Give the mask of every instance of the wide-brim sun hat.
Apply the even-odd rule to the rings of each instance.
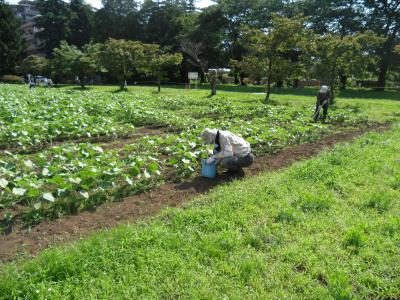
[[[321,86],[321,87],[319,92],[324,93],[328,92],[328,87],[325,85]]]
[[[200,135],[200,137],[204,140],[206,144],[212,144],[215,138],[217,133],[217,129],[215,129],[205,128]]]

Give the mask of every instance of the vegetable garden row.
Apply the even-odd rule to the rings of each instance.
[[[201,144],[198,136],[204,127],[222,128],[240,134],[251,142],[255,153],[259,155],[276,152],[288,146],[317,139],[323,134],[335,131],[344,126],[355,126],[368,121],[365,116],[350,110],[338,109],[332,111],[326,124],[310,122],[313,108],[296,108],[280,105],[266,105],[261,102],[232,100],[221,97],[207,98],[184,96],[149,96],[127,93],[81,92],[62,91],[55,89],[38,89],[27,91],[24,87],[3,85],[0,92],[0,209],[3,226],[17,219],[27,225],[37,223],[46,218],[54,218],[96,206],[106,201],[114,201],[129,195],[141,192],[164,181],[181,181],[197,173],[200,159],[206,157],[211,149]],[[100,137],[111,140],[121,139],[120,145],[116,147],[91,142]],[[142,127],[147,127],[149,132],[155,127],[165,128],[162,134],[136,135]],[[123,139],[129,137],[125,143]]]

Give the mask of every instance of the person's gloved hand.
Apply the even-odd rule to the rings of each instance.
[[[211,164],[215,162],[215,158],[213,157],[211,157],[207,159],[206,162],[207,164]]]

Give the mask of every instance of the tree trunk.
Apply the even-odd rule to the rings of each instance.
[[[187,83],[188,81],[188,68],[186,60],[184,60],[181,65],[181,78],[182,82]]]
[[[200,72],[200,83],[203,84],[205,83],[205,73],[202,69]]]
[[[271,90],[271,76],[268,76],[267,83],[267,92],[265,100],[265,103],[268,103],[269,101]]]
[[[237,72],[235,72],[234,75],[234,84],[239,85],[240,83],[240,82]]]
[[[246,86],[246,85],[245,81],[244,83],[245,73],[241,72],[240,75],[240,83],[242,86]]]
[[[217,83],[217,74],[218,73],[210,71],[212,72],[209,73],[209,77],[211,89],[211,96],[215,96],[216,95]]]
[[[348,77],[345,75],[341,75],[340,78],[340,88],[341,90],[345,90],[347,85],[347,81]]]
[[[127,82],[125,77],[124,77],[121,82],[120,89],[123,90],[127,90]]]
[[[265,103],[268,103],[269,101],[271,90],[271,74],[272,64],[271,60],[269,60],[268,75],[269,73],[267,81],[267,92],[265,100]]]
[[[388,68],[388,62],[385,60],[383,60],[380,64],[379,69],[379,73],[377,85],[377,89],[383,91],[385,90],[386,80],[386,76]]]
[[[83,77],[80,77],[80,84],[82,89],[84,89],[85,88],[85,84],[84,79]]]
[[[161,91],[161,82],[160,81],[156,82],[158,83],[158,93],[162,92]]]
[[[213,82],[211,85],[211,96],[215,96],[216,94],[216,82]]]
[[[333,105],[335,104],[335,95],[336,97],[335,93],[334,84],[330,84],[330,103],[328,104]]]
[[[293,82],[293,86],[294,88],[298,88],[299,86],[299,79],[294,79]]]

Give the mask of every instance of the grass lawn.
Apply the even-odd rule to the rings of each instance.
[[[351,108],[366,113],[370,120],[381,122],[390,121],[400,117],[400,91],[386,91],[382,92],[366,89],[349,89],[341,91],[337,99],[337,106],[340,108]],[[274,103],[298,107],[314,107],[318,88],[309,88],[297,89],[283,88],[272,92],[271,99]],[[231,100],[244,101],[263,101],[265,96],[261,93],[265,92],[265,87],[251,86],[247,87],[220,85],[218,88],[217,95]],[[208,85],[199,85],[198,89],[185,90],[182,86],[168,86],[162,87],[161,95],[167,95],[171,96],[182,95],[189,95],[203,98],[209,96],[210,93]],[[138,93],[158,95],[155,86],[130,86],[128,93]],[[91,86],[86,89],[95,90],[112,93],[119,93],[118,87],[114,86]],[[80,90],[80,88],[75,86],[65,86],[60,89],[65,89]]]
[[[49,299],[123,299],[185,298],[282,299],[328,299],[373,298],[400,299],[400,143],[400,128],[397,124],[392,131],[367,135],[351,145],[343,145],[314,159],[297,164],[284,171],[266,174],[220,187],[181,208],[170,209],[149,221],[131,225],[121,226],[116,229],[96,234],[91,238],[66,247],[46,251],[33,260],[3,265],[0,274],[0,298]]]

